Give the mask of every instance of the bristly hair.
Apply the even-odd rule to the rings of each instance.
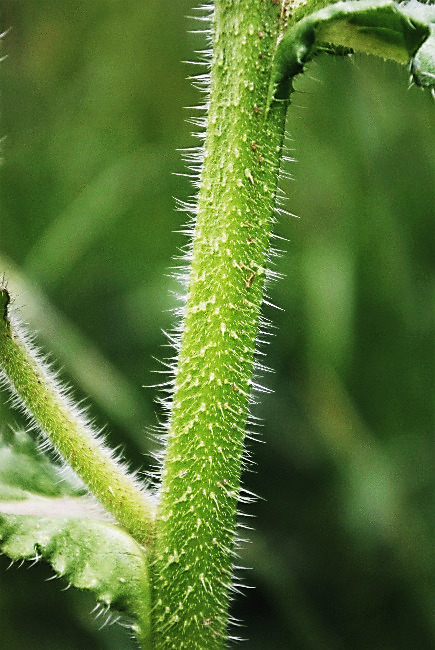
[[[156,399],[164,419],[155,427],[149,431],[154,439],[159,438],[160,450],[154,454],[156,466],[149,476],[155,484],[159,481],[165,453],[166,435],[170,428],[173,398],[177,375],[177,364],[184,324],[189,278],[189,264],[192,260],[193,239],[198,209],[197,205],[204,155],[204,141],[208,121],[213,13],[213,6],[207,4],[198,8],[198,15],[190,17],[201,23],[201,29],[192,30],[207,40],[207,48],[197,52],[199,59],[188,63],[203,70],[188,78],[203,95],[203,101],[200,105],[188,107],[190,111],[195,111],[195,116],[188,118],[187,122],[200,130],[193,133],[200,145],[180,150],[187,170],[180,175],[187,177],[194,189],[194,193],[185,200],[175,199],[177,211],[187,214],[187,221],[179,232],[187,237],[187,242],[181,247],[171,274],[179,282],[180,290],[176,295],[178,305],[172,310],[175,318],[175,324],[169,332],[164,332],[168,345],[173,351],[173,355],[160,362],[162,367],[157,373],[164,375],[165,380],[156,386],[161,394]],[[265,354],[262,349],[272,334],[272,325],[265,316],[260,316],[254,355],[254,380],[250,381],[251,390],[246,425],[244,432],[246,442],[259,439],[260,419],[252,412],[259,394],[271,392],[259,382],[264,373],[272,372],[263,361]],[[263,303],[268,306],[279,309],[269,299],[268,290],[272,282],[280,278],[281,274],[274,269],[275,261],[283,252],[272,245],[272,241],[284,239],[272,233],[265,279]],[[231,533],[235,541],[234,548],[229,551],[236,560],[242,544],[247,541],[239,534],[240,528],[249,528],[239,519],[248,516],[239,511],[237,523]],[[284,209],[283,204],[286,197],[280,188],[277,193],[275,212],[277,216],[295,216]],[[258,497],[241,485],[238,492],[238,504],[250,504]],[[241,567],[233,565],[233,577],[237,575],[237,581],[228,586],[231,595],[238,593],[243,584],[240,574]],[[252,472],[254,463],[249,444],[245,444],[243,459],[243,470]],[[284,161],[294,161],[288,150],[284,147]],[[287,171],[281,169],[280,180],[292,177]],[[230,617],[230,626],[237,624],[236,620]],[[229,637],[233,640],[242,640],[237,637]]]
[[[212,28],[214,16],[214,4],[203,4],[193,9],[195,13],[187,18],[200,24],[200,28],[190,30],[190,33],[199,35],[205,44],[204,48],[194,51],[198,59],[184,62],[201,70],[187,78],[202,95],[202,102],[198,105],[187,107],[189,111],[195,111],[196,115],[185,120],[199,130],[192,133],[193,137],[199,141],[198,145],[179,150],[185,165],[186,171],[175,175],[187,177],[195,192],[185,200],[175,199],[176,210],[187,215],[186,223],[177,231],[188,239],[181,247],[175,259],[176,263],[171,270],[171,277],[177,281],[180,291],[173,293],[178,304],[171,310],[176,321],[170,330],[163,332],[167,341],[166,345],[173,350],[173,355],[158,361],[163,368],[154,372],[165,376],[166,380],[153,386],[159,390],[159,394],[155,399],[163,416],[155,427],[148,428],[147,432],[158,445],[158,450],[152,454],[156,465],[146,475],[158,489],[166,446],[166,434],[170,427],[170,422],[177,370],[177,364],[183,329],[192,254],[193,239],[197,214],[197,204],[204,153],[204,143],[208,120],[210,78],[212,55]]]
[[[103,453],[123,474],[128,476],[139,491],[151,496],[149,483],[140,479],[141,472],[137,470],[131,470],[121,453],[109,447],[105,441],[104,428],[97,428],[93,420],[88,416],[86,408],[83,403],[77,403],[71,395],[71,388],[59,378],[59,372],[53,369],[53,366],[49,359],[40,352],[34,343],[34,337],[22,326],[12,299],[8,307],[8,316],[15,338],[25,348],[29,358],[33,360],[38,370],[53,390],[57,398],[67,412],[71,414],[73,420],[79,424],[97,444]],[[29,429],[35,431],[38,437],[39,450],[44,453],[49,453],[62,470],[69,481],[73,475],[77,485],[85,487],[81,479],[70,467],[48,437],[48,432],[43,431],[21,397],[16,393],[14,385],[4,371],[0,368],[0,387],[6,387],[9,393],[9,400],[13,407],[22,412],[29,424]],[[3,280],[0,284],[0,289],[7,289]]]
[[[175,174],[188,178],[195,192],[185,200],[175,198],[176,210],[187,215],[186,223],[177,231],[187,237],[187,242],[179,248],[179,254],[174,258],[177,263],[171,270],[171,277],[175,279],[180,287],[180,291],[173,293],[178,303],[172,310],[176,322],[170,331],[164,332],[168,346],[174,351],[173,355],[158,362],[165,368],[154,372],[166,376],[167,380],[148,387],[158,388],[161,394],[155,399],[165,418],[155,427],[148,430],[152,437],[160,439],[160,451],[154,454],[158,466],[150,472],[154,483],[160,472],[165,450],[165,434],[169,428],[172,405],[172,397],[176,382],[177,364],[183,330],[193,242],[197,213],[197,202],[204,156],[204,143],[208,119],[210,83],[210,73],[212,57],[212,43],[214,11],[214,4],[204,4],[194,9],[195,14],[187,17],[201,24],[201,28],[190,30],[190,33],[199,34],[206,42],[206,47],[195,52],[199,57],[195,60],[185,62],[192,66],[203,68],[204,72],[196,73],[187,78],[203,95],[203,102],[198,105],[186,107],[191,111],[202,113],[202,115],[187,118],[187,122],[201,130],[192,132],[192,136],[201,141],[200,145],[179,150],[186,166],[186,172]],[[263,345],[268,343],[267,338],[272,335],[270,321],[262,315],[257,336],[254,367],[255,379],[252,383],[251,406],[256,404],[256,394],[270,391],[257,382],[259,375],[272,370],[258,360],[265,356],[261,349]],[[275,264],[274,260],[282,255],[282,251],[271,244],[269,249],[268,264],[266,271],[263,304],[273,308],[281,309],[271,302],[267,293],[271,282],[281,278],[281,274],[272,268]],[[282,207],[287,198],[284,192],[279,186],[277,193],[275,215],[297,217]],[[294,158],[288,154],[291,150],[284,143],[282,161],[294,162]],[[281,167],[279,174],[279,181],[292,178],[291,174]],[[248,425],[258,426],[258,421],[248,412]],[[248,428],[247,437],[257,439],[257,433]],[[285,240],[272,232],[271,239]],[[288,133],[284,139],[288,141]]]

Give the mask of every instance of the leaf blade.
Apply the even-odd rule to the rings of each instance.
[[[100,604],[107,608],[115,608],[132,621],[130,625],[143,646],[147,647],[149,631],[150,593],[148,575],[148,563],[145,550],[124,530],[113,522],[111,516],[103,510],[99,504],[82,492],[83,488],[64,477],[60,482],[61,469],[39,453],[29,437],[21,433],[16,435],[11,444],[4,444],[0,448],[0,551],[14,561],[43,559],[49,563],[57,575],[66,579],[71,586],[92,591]]]
[[[282,38],[276,50],[269,95],[269,106],[272,101],[287,99],[292,90],[292,79],[303,71],[305,64],[321,51],[340,54],[357,51],[375,55],[404,64],[410,63],[414,81],[418,85],[435,89],[435,64],[434,7],[414,0],[406,4],[396,3],[389,0],[351,0],[332,4],[303,18],[289,29]]]

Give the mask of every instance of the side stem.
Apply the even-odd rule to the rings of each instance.
[[[10,314],[9,306],[10,298],[7,288],[0,286],[0,380],[8,385],[32,421],[36,423],[60,455],[75,471],[89,489],[126,530],[142,545],[148,546],[152,536],[154,506],[151,497],[147,495],[97,437],[87,421],[70,402],[46,365],[39,359],[21,331],[20,326]]]

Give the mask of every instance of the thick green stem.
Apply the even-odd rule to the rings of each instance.
[[[156,524],[156,545],[154,571],[154,631],[156,648],[215,649],[226,645],[236,522],[246,423],[254,368],[254,356],[264,284],[287,105],[283,101],[266,111],[271,62],[281,24],[280,8],[271,0],[218,0],[215,4],[210,104],[187,297],[159,508]]]
[[[63,393],[61,388],[43,362],[40,361],[22,334],[19,326],[9,314],[9,294],[5,287],[0,287],[0,365],[2,375],[30,417],[41,429],[61,456],[77,473],[89,489],[114,516],[123,527],[142,545],[148,545],[152,534],[154,509],[152,501],[113,456],[97,437],[85,419],[70,403]]]

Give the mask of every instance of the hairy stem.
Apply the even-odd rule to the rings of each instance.
[[[277,104],[266,113],[271,61],[281,24],[279,7],[274,1],[242,0],[236,3],[226,0],[215,2],[210,102],[187,297],[164,466],[160,505],[156,522],[156,546],[154,572],[154,628],[156,648],[221,649],[226,643],[235,533],[246,423],[254,369],[254,354],[258,331],[286,112],[286,103]]]
[[[103,444],[96,436],[86,419],[72,406],[47,366],[39,359],[9,312],[10,297],[6,287],[0,287],[0,379],[6,382],[32,421],[36,423],[62,457],[76,472],[90,490],[115,517],[122,526],[142,545],[148,545],[152,532],[154,509],[152,501]]]

